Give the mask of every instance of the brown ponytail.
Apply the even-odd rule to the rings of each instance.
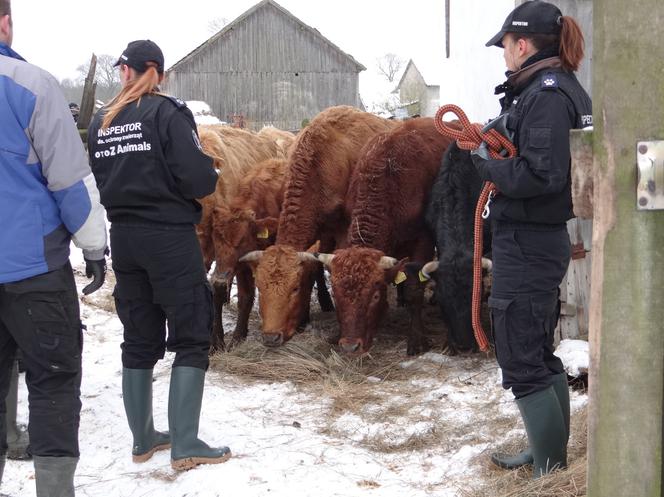
[[[116,97],[106,106],[101,128],[105,129],[109,127],[113,120],[125,106],[137,100],[140,102],[140,98],[144,95],[157,93],[155,89],[163,77],[157,71],[157,65],[152,62],[147,62],[148,68],[144,73],[140,73],[139,77],[128,82]]]
[[[561,16],[562,27],[560,41],[559,53],[563,68],[569,71],[577,71],[584,55],[584,37],[580,27],[574,18],[567,16]]]

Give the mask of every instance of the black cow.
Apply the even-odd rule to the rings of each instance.
[[[453,351],[477,351],[477,345],[472,331],[471,311],[473,274],[473,249],[474,213],[483,184],[471,160],[469,151],[461,150],[454,141],[448,148],[443,156],[442,165],[434,184],[426,214],[426,220],[429,227],[435,235],[438,258],[438,268],[430,274],[436,283],[436,299],[447,322],[449,330],[449,345]],[[484,253],[489,252],[491,241],[489,222],[485,220],[484,229]]]

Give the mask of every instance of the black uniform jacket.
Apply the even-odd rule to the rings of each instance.
[[[101,129],[103,109],[94,117],[88,132],[88,148],[93,172],[100,192],[101,202],[106,209],[110,221],[147,221],[171,224],[197,224],[201,217],[201,205],[195,200],[214,192],[218,175],[212,166],[212,159],[202,152],[193,117],[185,103],[175,98],[151,93],[126,106],[116,117],[107,129]]]
[[[501,101],[507,127],[518,150],[517,157],[502,160],[498,159],[486,161],[479,169],[481,179],[494,182],[500,191],[491,205],[491,220],[516,224],[561,224],[574,217],[571,198],[569,130],[575,128],[582,128],[592,125],[591,100],[576,78],[574,74],[563,70],[557,57],[542,59],[523,70],[527,74],[513,74],[505,85],[498,87],[507,93]]]

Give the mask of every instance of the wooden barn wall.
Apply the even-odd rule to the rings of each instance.
[[[268,123],[283,129],[298,129],[304,119],[311,119],[324,108],[342,104],[359,106],[359,83],[357,66],[345,56],[315,36],[310,31],[269,5],[253,14],[177,68],[177,72],[170,72],[166,86],[167,91],[185,100],[205,100],[220,119],[229,121],[232,114],[243,114],[248,126],[257,129]]]
[[[590,284],[592,257],[592,220],[588,219],[574,218],[567,223],[571,244],[576,247],[577,254],[584,254],[584,256],[571,261],[567,274],[561,285],[561,300],[563,304],[559,326],[560,332],[560,338],[588,339],[589,319]],[[585,39],[585,56],[577,75],[578,79],[588,93],[592,96],[591,64],[593,48],[592,43],[593,36],[592,21],[593,4],[592,0],[548,0],[560,8],[563,14],[573,17],[580,23]]]

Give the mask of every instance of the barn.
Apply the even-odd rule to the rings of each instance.
[[[315,29],[305,24],[273,0],[262,0],[172,66],[167,72],[165,90],[185,100],[205,100],[220,119],[230,122],[242,121],[247,128],[257,130],[266,125],[272,125],[281,129],[296,130],[322,110],[331,106],[346,105],[361,107],[359,91],[359,73],[366,68],[323,36]]]
[[[439,98],[440,94],[440,86],[438,83],[439,76],[431,73],[435,72],[433,68],[429,68],[426,79],[423,73],[416,65],[412,58],[410,59],[397,86],[393,92],[398,94],[401,104],[397,112],[397,117],[410,117],[416,115],[424,117],[433,117],[440,106]]]

